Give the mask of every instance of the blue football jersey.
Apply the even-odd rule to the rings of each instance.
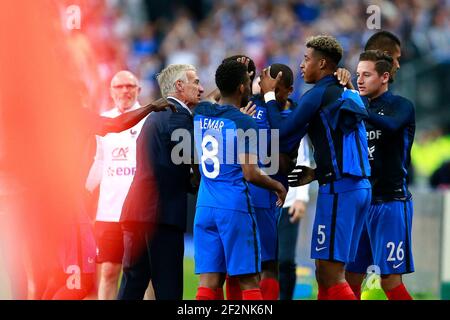
[[[254,120],[250,117],[241,113],[236,107],[229,105],[221,105],[203,102],[196,107],[194,115],[194,132],[195,146],[199,162],[199,169],[202,176],[197,199],[197,207],[209,207],[248,212],[252,212],[252,202],[247,183],[244,178],[242,169],[238,159],[238,154],[243,153],[257,154],[257,127]]]
[[[256,107],[253,117],[256,123],[259,132],[258,137],[258,160],[261,161],[269,155],[270,143],[271,139],[270,132],[270,125],[267,118],[267,108],[262,96],[258,95],[251,98]],[[253,184],[249,184],[250,192],[253,201],[253,205],[258,208],[271,208],[271,203],[274,201],[271,197],[271,191],[267,189],[259,187]],[[263,163],[260,162],[258,166],[263,167]],[[261,134],[263,130],[266,130],[265,134]]]

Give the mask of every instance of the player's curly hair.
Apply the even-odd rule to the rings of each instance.
[[[320,35],[318,36],[314,36],[307,39],[306,44],[306,48],[312,48],[317,51],[324,56],[327,60],[332,62],[336,66],[338,65],[343,55],[343,51],[342,47],[339,43],[334,37],[326,35]]]
[[[393,67],[393,58],[388,54],[380,50],[369,50],[365,51],[360,54],[359,61],[373,61],[375,64],[375,69],[379,75],[383,75],[386,72],[391,73],[391,71]]]
[[[222,96],[229,96],[235,93],[237,89],[240,85],[245,83],[246,77],[248,77],[247,67],[243,64],[234,60],[230,60],[224,62],[217,68],[215,76],[215,81],[218,88]]]

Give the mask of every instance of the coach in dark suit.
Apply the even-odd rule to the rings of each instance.
[[[183,291],[183,275],[184,233],[186,229],[187,211],[187,192],[191,191],[190,174],[191,170],[190,161],[194,151],[192,147],[193,131],[193,119],[191,110],[200,100],[203,90],[193,65],[169,65],[158,75],[158,82],[163,96],[176,107],[177,112],[168,111],[151,114],[146,120],[137,141],[137,160],[135,176],[122,209],[121,222],[124,236],[123,278],[119,289],[118,300],[143,299],[149,281],[151,278],[157,300],[171,300],[182,299]],[[182,163],[175,157],[180,155],[174,147],[182,140],[185,144],[187,139],[192,151],[189,155],[181,154],[187,162]],[[182,129],[190,134],[179,138],[177,129]]]

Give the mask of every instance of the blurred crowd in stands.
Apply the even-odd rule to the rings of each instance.
[[[120,69],[128,69],[135,73],[142,82],[141,103],[146,103],[159,96],[155,75],[165,66],[171,63],[189,63],[197,66],[199,75],[206,92],[214,88],[214,71],[224,57],[239,53],[245,53],[253,58],[259,72],[263,67],[275,62],[287,64],[297,73],[295,87],[298,98],[306,88],[298,76],[299,64],[303,55],[302,48],[307,36],[324,33],[331,34],[339,40],[344,48],[343,66],[354,72],[363,45],[375,30],[369,30],[366,23],[372,12],[367,12],[368,5],[376,5],[380,8],[382,28],[393,32],[399,36],[402,42],[402,66],[419,58],[431,60],[441,63],[450,63],[450,0],[383,0],[377,1],[343,0],[201,0],[77,0],[82,9],[82,27],[79,33],[70,33],[75,45],[84,49],[79,58],[86,67],[86,89],[92,98],[85,102],[100,112],[112,107],[108,92],[109,82],[113,74]],[[413,151],[413,164],[419,176],[430,177],[446,160],[450,160],[450,138],[446,129],[433,127],[423,131],[420,127]]]

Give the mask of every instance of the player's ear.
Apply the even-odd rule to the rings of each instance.
[[[239,93],[242,94],[245,92],[245,88],[244,84],[240,84],[239,87]]]
[[[294,89],[293,86],[290,86],[288,90],[288,95],[291,95]]]
[[[382,84],[385,84],[389,82],[390,77],[390,73],[388,72],[384,72],[382,76],[383,80],[382,78]]]
[[[321,60],[320,58],[319,65],[320,69],[325,69],[327,64],[327,63],[326,59],[322,58]]]

